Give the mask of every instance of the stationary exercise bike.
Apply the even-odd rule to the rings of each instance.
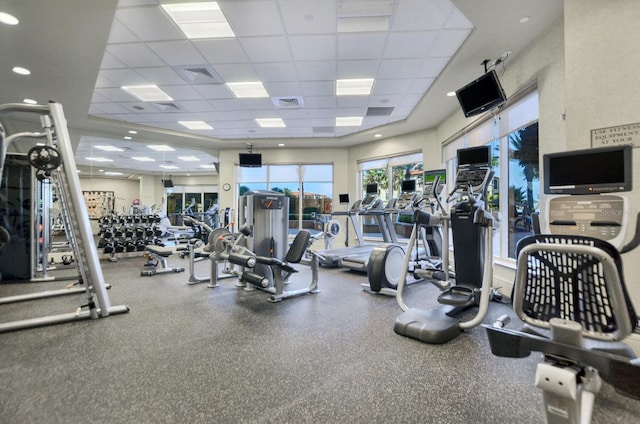
[[[410,255],[405,255],[402,273],[398,286],[396,298],[403,312],[395,321],[394,332],[426,343],[437,344],[445,343],[456,337],[464,330],[478,326],[486,315],[492,295],[492,246],[493,228],[496,222],[492,214],[486,209],[484,200],[488,186],[493,178],[493,172],[490,166],[490,149],[484,146],[480,148],[462,149],[458,151],[458,166],[455,186],[447,200],[453,204],[449,218],[453,237],[456,281],[440,287],[445,289],[438,297],[439,307],[427,310],[408,307],[403,298]],[[433,224],[438,217],[417,210],[414,216],[414,226],[409,243],[414,243],[420,226]],[[478,309],[474,315],[468,316],[467,311],[474,307]]]

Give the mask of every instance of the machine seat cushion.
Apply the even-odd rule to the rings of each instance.
[[[305,230],[300,230],[294,239],[285,257],[285,261],[289,263],[299,263],[301,260],[309,244],[309,241],[311,236],[309,231]]]
[[[149,252],[157,256],[164,257],[168,257],[172,255],[173,254],[173,250],[172,249],[164,248],[159,246],[151,245],[147,245],[145,249],[145,251]]]

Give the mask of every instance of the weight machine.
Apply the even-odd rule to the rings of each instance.
[[[30,165],[48,174],[58,182],[63,211],[62,215],[81,279],[84,285],[85,303],[73,312],[23,320],[1,323],[0,332],[10,331],[87,319],[103,318],[114,314],[125,313],[130,310],[126,305],[112,306],[110,302],[101,268],[81,187],[73,154],[73,149],[70,139],[62,107],[59,103],[51,102],[47,105],[10,104],[0,105],[0,116],[23,113],[39,115],[42,130],[46,138],[46,144],[33,146],[28,152],[27,157]],[[12,142],[21,137],[38,138],[38,134],[29,132],[7,135],[0,124],[0,176],[4,171],[7,151]],[[11,254],[4,251],[12,236],[5,223],[0,226],[0,255]],[[32,300],[52,297],[51,293],[44,292],[39,295],[29,295],[23,300]],[[5,204],[8,199],[0,199]],[[3,207],[11,207],[7,203]]]

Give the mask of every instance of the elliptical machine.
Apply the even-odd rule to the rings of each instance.
[[[449,218],[453,236],[456,277],[455,282],[439,287],[444,290],[437,299],[440,304],[438,308],[427,310],[407,307],[403,299],[403,292],[406,285],[406,275],[410,259],[406,254],[398,287],[396,299],[403,312],[396,320],[394,327],[396,333],[427,343],[436,344],[446,343],[459,335],[463,330],[478,326],[485,318],[492,295],[492,243],[494,218],[485,206],[487,189],[494,175],[490,165],[490,146],[458,150],[458,163],[455,187],[449,195],[447,201],[454,202]],[[423,211],[415,211],[414,216],[414,226],[409,243],[414,243],[420,225],[431,225],[444,218],[429,214]],[[476,314],[467,320],[464,313],[471,307],[478,307]],[[444,257],[448,254],[448,245],[443,252]],[[449,238],[445,232],[444,239]]]

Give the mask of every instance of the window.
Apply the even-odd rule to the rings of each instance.
[[[170,188],[166,188],[167,208],[166,213],[172,225],[183,225],[181,214],[188,213],[214,227],[218,225],[219,216],[217,212],[218,206],[218,191],[216,186],[177,186]]]
[[[500,228],[494,235],[494,257],[515,259],[515,248],[518,241],[524,237],[533,234],[532,221],[532,213],[539,211],[540,182],[539,178],[538,119],[538,90],[532,90],[504,109],[496,116],[492,117],[443,147],[443,156],[447,164],[448,186],[452,190],[456,166],[456,153],[459,148],[490,145],[492,154],[492,165],[495,175],[487,194],[487,207],[492,211],[500,214],[502,221]]]
[[[401,192],[402,182],[407,179],[416,179],[416,192],[422,193],[423,187],[422,173],[423,175],[422,153],[411,153],[391,157],[359,162],[361,188],[360,199],[364,198],[369,184],[378,184],[378,198],[386,204],[389,200],[397,198]],[[364,215],[361,218],[363,236],[382,240],[381,230],[375,217]],[[398,214],[393,214],[394,230],[399,239],[408,239],[411,231],[412,223],[400,218]]]
[[[312,234],[323,230],[325,221],[328,221],[333,207],[332,203],[333,189],[333,164],[296,164],[294,165],[264,165],[260,168],[244,168],[236,167],[236,179],[238,183],[238,192],[240,196],[251,190],[270,190],[282,193],[289,199],[289,227],[293,234],[302,228],[311,230]]]

